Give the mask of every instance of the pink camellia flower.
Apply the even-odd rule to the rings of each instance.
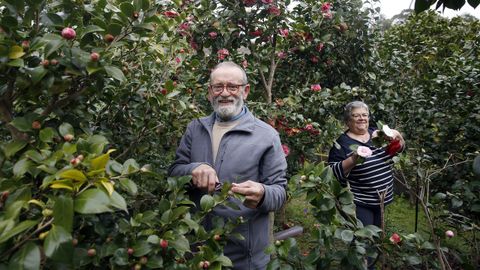
[[[390,242],[394,244],[399,244],[397,243],[401,242],[401,238],[397,233],[393,233],[391,237],[389,238]]]
[[[243,2],[245,6],[250,7],[248,6],[253,6],[256,2],[256,0],[244,0]]]
[[[315,56],[311,56],[310,60],[312,61],[310,62],[316,63],[320,62],[319,61],[318,57]]]
[[[327,13],[331,10],[332,6],[333,5],[329,2],[326,2],[322,4],[321,9],[323,13]]]
[[[323,50],[324,44],[325,43],[320,43],[316,46],[316,50],[319,52],[321,52]]]
[[[166,11],[162,14],[165,16],[169,18],[174,18],[179,16],[179,14],[175,11]]]
[[[445,235],[447,238],[451,238],[454,237],[454,232],[450,230],[446,230],[448,231],[445,231]]]
[[[277,57],[281,59],[285,59],[287,55],[287,53],[282,51],[277,53]]]
[[[371,156],[372,155],[372,151],[369,147],[363,146],[358,146],[357,150],[357,154],[361,157],[366,158]]]
[[[333,14],[329,12],[330,13],[324,13],[323,16],[324,18],[329,20],[333,18]]]
[[[192,38],[192,41],[191,39],[189,43],[190,45],[193,50],[198,50],[198,45]]]
[[[217,55],[219,60],[224,60],[226,57],[227,56],[229,55],[229,51],[227,49],[223,48],[224,49],[221,49],[217,51]]]
[[[179,28],[181,30],[188,30],[190,27],[188,23],[186,22],[185,22],[181,24],[180,23]]]
[[[284,144],[282,144],[282,148],[284,152],[285,156],[288,156],[290,152],[290,150],[288,146]]]
[[[69,27],[65,27],[67,28],[64,28],[61,32],[62,37],[65,39],[70,40],[75,38],[76,37],[76,33],[74,29]]]
[[[209,33],[210,38],[212,39],[216,39],[217,35],[218,35],[217,32],[212,31],[212,32]]]
[[[319,84],[313,84],[315,85],[311,85],[311,89],[312,91],[316,91],[316,92],[321,90],[321,85]]]
[[[273,5],[268,8],[268,13],[275,16],[279,16],[281,13],[280,9],[276,6]]]
[[[175,58],[176,63],[180,63],[181,61],[182,60],[178,57]]]
[[[313,129],[313,125],[311,124],[307,124],[304,129],[308,131],[312,131]]]
[[[248,66],[248,62],[246,59],[242,61],[242,66],[245,70]]]
[[[284,38],[288,37],[289,31],[288,29],[280,29],[279,31],[281,36],[286,37]]]
[[[273,0],[262,0],[262,3],[266,4],[270,4],[273,3]]]

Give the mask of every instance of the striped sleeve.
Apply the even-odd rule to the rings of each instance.
[[[332,169],[334,175],[337,179],[339,181],[343,184],[346,184],[347,180],[342,165],[342,161],[348,157],[346,155],[340,146],[337,149],[337,142],[331,149],[329,153],[328,159],[328,163],[329,165]]]

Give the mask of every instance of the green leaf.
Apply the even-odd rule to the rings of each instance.
[[[55,135],[55,131],[53,128],[49,127],[42,129],[39,134],[39,135],[41,141],[46,143],[51,142],[53,142],[53,139]]]
[[[476,175],[480,176],[480,155],[476,156],[474,160],[472,165],[473,171]]]
[[[87,177],[80,171],[76,169],[69,169],[59,173],[59,176],[60,178],[71,179],[83,182],[87,180]]]
[[[131,195],[136,195],[138,191],[137,185],[131,180],[127,178],[121,178],[119,181],[121,186]]]
[[[35,150],[29,150],[24,153],[24,155],[25,157],[37,163],[41,163],[44,159],[44,156],[40,153]]]
[[[129,159],[125,161],[123,165],[122,175],[126,175],[137,172],[139,170],[139,166],[137,162],[133,159]]]
[[[128,256],[129,258],[129,256],[126,249],[125,248],[121,248],[116,250],[115,251],[112,259],[116,266],[117,265],[124,266],[129,264]]]
[[[33,84],[36,84],[41,81],[48,71],[41,65],[40,66],[30,69],[27,70],[31,78]]]
[[[8,66],[15,67],[24,67],[24,60],[20,58],[19,59],[15,59],[7,63]]]
[[[53,211],[54,223],[55,225],[63,227],[66,231],[70,233],[72,232],[73,224],[74,211],[73,210],[73,198],[62,195],[59,195],[55,200]]]
[[[83,29],[83,31],[81,35],[81,38],[83,38],[86,34],[96,32],[103,32],[106,30],[96,25],[89,25]]]
[[[419,13],[424,11],[428,9],[429,9],[430,5],[433,4],[431,0],[415,0],[415,5],[414,9],[416,13]]]
[[[11,120],[10,124],[20,131],[24,132],[31,131],[31,121],[25,117],[16,117],[12,122]]]
[[[208,211],[209,210],[213,207],[215,202],[214,201],[213,197],[207,194],[205,195],[203,195],[200,201],[200,205],[202,210],[204,211]]]
[[[88,189],[80,194],[74,201],[74,208],[76,212],[83,214],[97,214],[107,212],[112,212],[110,205],[110,198],[106,193],[101,190],[97,189]]]
[[[16,153],[22,149],[27,145],[27,142],[23,141],[12,141],[5,146],[3,150],[6,157],[8,158],[12,157]]]
[[[140,241],[142,240],[138,241],[137,241],[133,247],[134,251],[134,254],[132,254],[136,257],[140,257],[147,254],[152,250],[152,246],[146,241]]]
[[[480,0],[467,0],[467,1],[471,7],[472,6],[474,9],[480,4]]]
[[[15,253],[10,260],[9,269],[36,270],[40,269],[41,261],[41,254],[40,249],[37,245],[32,242],[28,242],[22,246],[20,250]]]
[[[114,66],[105,66],[104,68],[107,74],[117,80],[121,82],[124,82],[126,79],[122,71],[118,68]]]
[[[96,170],[105,169],[105,168],[107,164],[110,159],[110,157],[109,153],[106,153],[92,160],[91,161],[91,170]]]
[[[128,213],[126,201],[125,200],[118,192],[114,191],[110,197],[110,205],[118,209],[123,210]]]
[[[418,265],[422,263],[422,261],[421,257],[412,255],[413,256],[408,256],[406,259],[409,265]]]
[[[190,250],[190,245],[188,240],[183,235],[179,235],[181,236],[173,241],[170,241],[170,246],[180,254],[184,254],[186,252]]]
[[[25,159],[20,159],[20,160],[16,162],[13,168],[13,174],[17,177],[22,177],[28,170],[32,165],[32,164],[28,159],[24,158]]]
[[[62,123],[59,128],[59,132],[61,136],[64,136],[68,134],[75,135],[74,129],[72,125],[68,123]]]
[[[44,249],[45,255],[49,258],[62,262],[71,262],[73,258],[72,254],[73,252],[72,237],[70,233],[66,231],[63,227],[59,226],[52,226],[52,228],[49,232],[44,242]]]
[[[10,230],[3,231],[3,232],[0,236],[0,244],[5,242],[16,235],[21,233],[31,228],[36,225],[41,221],[39,220],[26,220],[17,224]]]
[[[23,50],[23,48],[17,45],[15,45],[10,48],[9,57],[9,59],[17,59],[22,57],[26,53]]]
[[[57,51],[64,43],[64,41],[62,40],[50,40],[45,46],[44,52],[44,57],[47,58],[53,53]]]
[[[134,8],[132,4],[127,2],[125,2],[120,4],[120,8],[123,14],[126,16],[131,18],[132,17],[134,12]]]
[[[341,233],[341,238],[343,241],[348,243],[352,241],[354,236],[354,235],[353,231],[349,230],[343,230]]]

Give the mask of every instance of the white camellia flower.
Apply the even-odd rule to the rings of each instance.
[[[357,154],[361,157],[366,158],[371,156],[372,154],[372,150],[368,147],[362,146],[358,146],[357,150]]]
[[[385,134],[387,136],[391,138],[395,137],[394,136],[394,134],[391,128],[390,129],[388,125],[383,125],[382,130]]]

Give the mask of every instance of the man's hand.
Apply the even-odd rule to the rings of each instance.
[[[194,169],[192,172],[192,181],[193,185],[202,190],[207,191],[209,192],[207,193],[212,193],[215,189],[215,183],[219,181],[215,170],[211,167],[205,164],[202,164]]]
[[[244,195],[245,197],[244,205],[249,208],[255,209],[263,198],[265,191],[263,185],[259,183],[254,181],[249,180],[241,183],[232,183],[232,187],[231,190],[232,192]]]

